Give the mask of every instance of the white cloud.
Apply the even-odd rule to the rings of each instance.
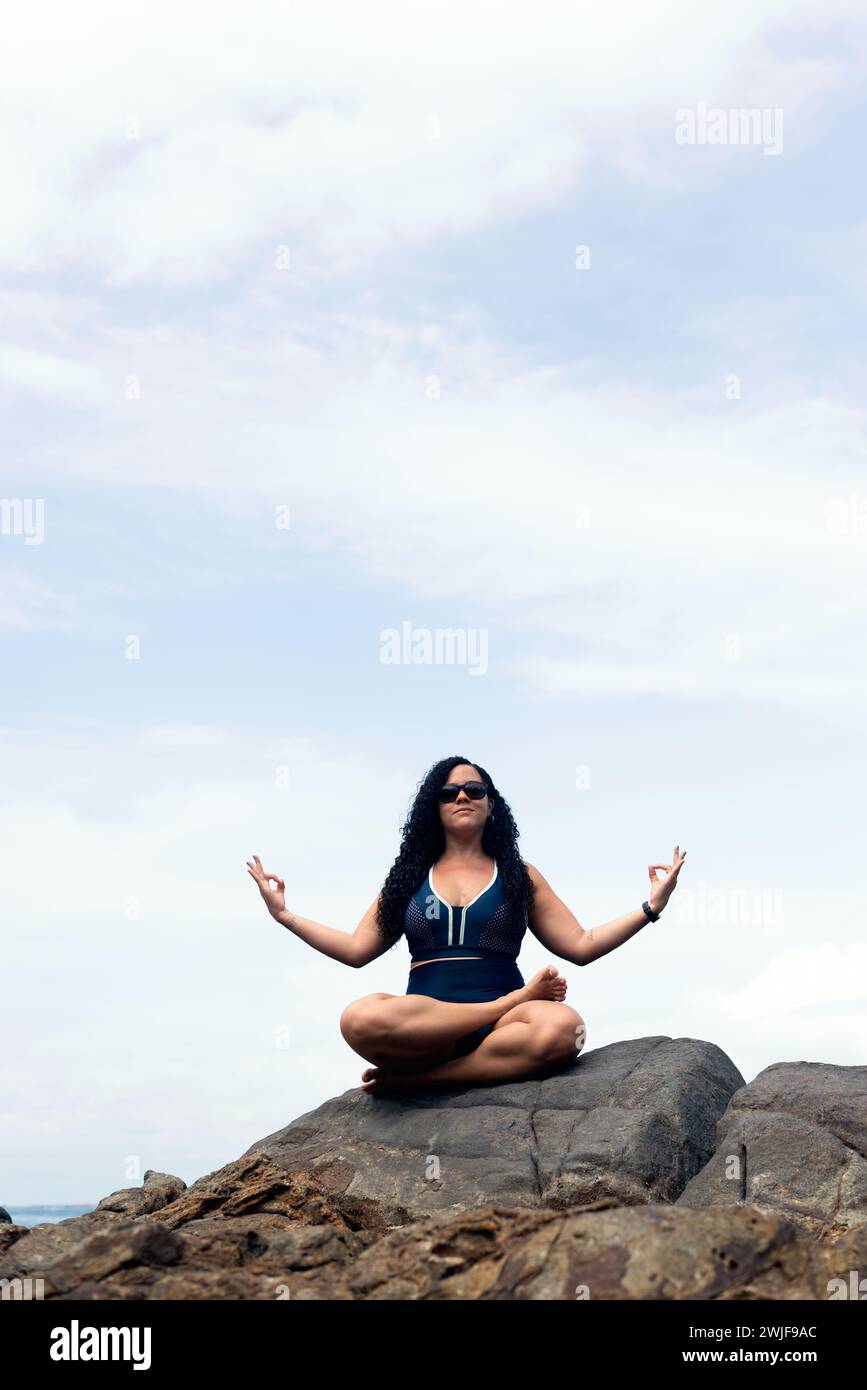
[[[109,723],[53,731],[46,722],[37,739],[14,727],[0,731],[4,778],[0,823],[6,919],[53,924],[58,884],[66,917],[78,915],[90,949],[124,950],[117,930],[161,933],[175,919],[192,932],[202,931],[202,913],[231,932],[237,911],[266,912],[244,864],[253,852],[276,861],[274,867],[302,895],[335,882],[335,845],[339,846],[342,885],[356,872],[364,878],[372,899],[395,852],[395,831],[417,772],[399,768],[380,769],[361,752],[337,742],[333,750],[306,736],[259,735],[212,725],[143,725],[126,730]],[[59,933],[55,959],[71,963],[85,944],[80,935]],[[129,894],[141,901],[141,919],[126,916]],[[26,940],[18,940],[15,951],[23,961],[29,957]],[[371,826],[369,843],[359,844],[359,826]],[[328,888],[326,912],[335,907],[339,898]]]
[[[26,572],[22,554],[28,553],[23,536],[0,536],[0,543],[8,562],[0,574],[0,627],[13,631],[63,631],[80,633],[82,629],[82,616],[78,599],[70,593],[58,591],[52,584],[41,582]],[[11,562],[12,546],[21,548],[16,552],[20,560],[16,568]],[[31,553],[39,547],[30,547]]]
[[[342,319],[336,338],[315,349],[266,329],[252,348],[229,316],[219,333],[126,331],[117,340],[143,383],[139,402],[115,393],[103,428],[90,428],[86,450],[57,444],[38,462],[47,486],[48,533],[55,525],[51,484],[200,493],[224,513],[232,544],[220,550],[221,584],[249,581],[254,547],[332,545],[371,577],[400,585],[405,612],[383,615],[383,623],[410,617],[407,601],[440,601],[467,613],[466,624],[521,635],[527,654],[491,655],[545,694],[643,694],[851,705],[863,695],[857,643],[846,638],[865,617],[867,505],[858,510],[855,461],[866,452],[864,411],[820,396],[750,409],[735,401],[713,411],[682,396],[608,386],[582,387],[568,370],[524,370],[461,321],[428,336],[429,365],[443,376],[442,399],[425,399],[426,368],[403,326]],[[93,600],[58,594],[22,570],[7,591],[4,623],[11,627],[71,626],[74,612],[91,629],[98,621]],[[147,566],[142,585],[183,584],[181,571],[213,571],[213,553],[185,534],[182,548]],[[292,511],[291,533],[267,539],[268,512],[286,502]],[[130,572],[115,597],[120,604],[137,583]],[[119,348],[109,337],[99,375]],[[545,653],[533,653],[533,632],[545,635]]]
[[[519,636],[525,652],[492,648],[492,660],[550,694],[652,693],[836,705],[861,700],[864,686],[855,634],[867,615],[867,493],[858,507],[859,470],[867,439],[864,410],[826,396],[796,397],[753,408],[739,401],[697,402],[687,393],[584,383],[571,368],[535,370],[497,349],[464,317],[426,335],[427,363],[419,349],[426,330],[343,316],[335,326],[323,320],[317,347],[267,326],[253,342],[229,313],[216,332],[125,330],[117,339],[143,383],[140,401],[114,394],[102,427],[89,429],[87,448],[40,450],[42,475],[59,483],[204,497],[227,534],[220,550],[219,584],[246,583],[268,550],[332,547],[364,575],[400,587],[402,612],[382,612],[384,626],[409,617],[411,601],[449,605],[449,625],[490,626],[494,638]],[[180,568],[216,574],[212,551],[185,534],[183,545],[141,576],[143,585],[179,583]],[[274,507],[290,506],[290,532],[274,531]],[[441,377],[441,399],[425,398],[429,371]],[[537,660],[534,634],[546,643]]]
[[[372,12],[346,1],[305,8],[262,3],[253,14],[233,2],[179,7],[153,2],[121,26],[109,4],[90,3],[86,18],[56,3],[19,10],[6,28],[0,70],[6,103],[0,260],[10,269],[48,271],[85,264],[114,285],[140,281],[195,285],[228,281],[242,266],[272,264],[276,246],[287,242],[297,251],[301,278],[356,267],[391,250],[490,226],[506,216],[547,206],[577,181],[591,156],[642,182],[672,186],[686,178],[718,178],[737,151],[701,150],[699,163],[673,142],[675,111],[698,100],[784,108],[801,144],[817,138],[829,101],[861,76],[855,49],[827,41],[822,61],[797,47],[798,20],[816,21],[809,0],[734,0],[723,11],[677,1],[648,7],[636,0],[610,8],[545,0],[530,11],[468,6],[448,0],[427,12],[380,0]],[[823,11],[824,35],[857,12],[853,0],[834,0]]]
[[[788,1016],[806,1010],[846,1008],[852,1005],[867,1005],[867,942],[855,941],[845,944],[829,940],[784,951],[764,962],[761,968],[739,988],[726,993],[717,1001],[734,1019],[744,1021],[760,1013],[766,1017]],[[867,1040],[867,1014],[863,1022]]]
[[[0,343],[0,385],[16,392],[78,405],[96,403],[104,393],[104,386],[95,370],[82,362],[63,358],[55,354]]]
[[[358,1081],[365,1063],[345,1045],[337,1024],[344,1004],[376,988],[403,992],[408,966],[405,949],[387,954],[364,975],[318,954],[270,918],[245,863],[254,852],[286,881],[288,904],[314,920],[351,932],[377,892],[397,849],[397,827],[416,776],[396,761],[385,769],[352,747],[227,728],[106,724],[53,730],[45,719],[38,730],[0,729],[4,774],[0,818],[0,876],[4,882],[3,956],[10,985],[3,1014],[15,1061],[4,1071],[0,1109],[3,1116],[9,1201],[94,1199],[122,1184],[121,1166],[128,1152],[146,1155],[143,1165],[178,1171],[189,1181],[243,1151],[251,1141]],[[64,1172],[52,1171],[42,1145],[63,1136]],[[289,786],[277,786],[277,773],[289,768]]]
[[[561,661],[539,657],[509,663],[509,669],[549,696],[577,696],[592,700],[609,697],[635,699],[657,696],[686,700],[746,701],[762,700],[799,707],[813,703],[846,705],[856,709],[862,708],[867,700],[867,677],[837,673],[752,673],[743,671],[736,662],[727,662],[721,652],[716,665],[706,670],[695,668],[678,669],[665,664],[650,666],[600,665],[593,662]]]
[[[9,141],[7,256],[21,270],[88,264],[107,281],[225,282],[245,258],[251,286],[196,327],[184,299],[160,303],[148,327],[125,327],[103,293],[6,291],[3,307],[18,339],[36,338],[0,353],[0,371],[24,401],[35,392],[69,408],[72,430],[26,452],[41,477],[79,486],[196,491],[235,521],[236,552],[222,555],[225,584],[251,575],[254,529],[278,502],[291,505],[293,547],[334,547],[371,579],[399,585],[406,597],[463,607],[471,624],[547,638],[544,660],[521,654],[509,667],[544,693],[652,692],[838,703],[860,692],[855,643],[831,671],[827,645],[864,617],[865,549],[858,519],[846,535],[829,525],[829,508],[848,499],[865,451],[862,407],[771,382],[793,324],[777,302],[749,301],[749,321],[761,324],[760,355],[738,312],[699,308],[686,339],[731,347],[732,369],[762,378],[765,402],[724,402],[721,384],[709,379],[706,393],[599,383],[593,358],[539,368],[497,342],[472,311],[444,314],[434,295],[400,322],[360,298],[319,312],[304,295],[318,278],[399,245],[442,238],[560,198],[587,158],[636,154],[641,178],[685,152],[659,137],[658,114],[695,99],[765,101],[805,115],[798,138],[816,140],[830,81],[837,101],[859,73],[854,51],[836,42],[834,23],[858,15],[847,1],[822,14],[823,60],[809,56],[810,6],[742,1],[720,13],[673,3],[608,10],[549,2],[529,15],[484,16],[449,3],[429,16],[382,4],[380,26],[349,4],[289,15],[279,4],[250,15],[227,3],[200,12],[149,6],[123,31],[98,4],[83,22],[62,8],[39,6],[16,17],[0,65],[17,140]],[[210,582],[211,554],[191,536],[119,587],[67,597],[41,577],[16,575],[0,620],[11,628],[58,626],[103,631],[113,600],[188,578]],[[301,254],[287,275],[272,270],[274,247],[287,238]],[[738,640],[740,664],[724,662],[723,643]],[[167,52],[160,26],[170,17],[174,42]],[[425,398],[436,375],[442,398]]]
[[[704,1019],[707,1033],[736,1059],[748,1081],[764,1066],[770,1048],[775,1061],[822,1061],[848,1065],[867,1054],[867,946],[864,942],[824,940],[814,945],[798,945],[756,963],[754,945],[750,960],[757,966],[754,973],[739,986],[688,991],[687,1005]],[[832,900],[824,900],[818,910],[830,919],[833,909]],[[863,914],[863,904],[858,904],[859,916]]]
[[[165,752],[180,752],[200,750],[226,750],[236,748],[238,743],[238,736],[225,728],[200,724],[166,724],[147,726],[141,733],[139,741],[141,746]]]

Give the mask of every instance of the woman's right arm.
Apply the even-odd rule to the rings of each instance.
[[[264,871],[258,856],[254,855],[251,861],[247,861],[248,871],[257,883],[268,910],[274,919],[322,954],[356,968],[365,965],[389,949],[391,944],[384,939],[376,924],[376,916],[379,897],[370,905],[353,933],[330,927],[303,917],[285,908],[285,884],[277,875]],[[271,881],[277,884],[276,888],[271,887]]]

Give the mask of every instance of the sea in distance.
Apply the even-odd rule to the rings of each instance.
[[[96,1203],[89,1204],[55,1205],[5,1206],[14,1223],[30,1228],[43,1223],[54,1223],[80,1216],[95,1209]]]

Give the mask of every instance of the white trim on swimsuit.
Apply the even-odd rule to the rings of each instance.
[[[453,946],[453,911],[460,910],[462,914],[461,918],[459,939],[457,944],[463,945],[467,911],[491,888],[497,879],[498,867],[496,859],[494,859],[494,868],[492,876],[488,884],[468,903],[454,908],[442,898],[437,891],[433,879],[433,865],[429,868],[428,883],[433,894],[442,905],[447,908],[449,916],[449,925],[448,946]]]

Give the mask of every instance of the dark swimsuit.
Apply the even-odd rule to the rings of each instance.
[[[527,921],[518,929],[514,926],[496,861],[490,883],[469,903],[458,908],[447,903],[436,893],[434,864],[407,904],[404,929],[413,962],[431,962],[410,970],[406,994],[422,994],[452,1002],[486,1002],[523,987],[525,982],[516,963]],[[460,1038],[456,1045],[456,1055],[464,1055],[474,1050],[495,1026],[492,1022]],[[478,955],[479,959],[451,959]]]

